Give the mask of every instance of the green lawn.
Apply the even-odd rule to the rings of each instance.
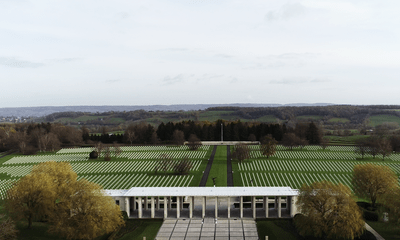
[[[206,186],[208,186],[212,187],[213,183],[212,178],[217,177],[216,180],[216,186],[227,186],[227,164],[226,166],[227,158],[227,146],[217,146],[217,148],[213,163],[207,181]]]
[[[376,231],[385,239],[387,240],[392,239],[400,239],[400,228],[397,228],[390,224],[378,221],[367,221],[368,226],[369,225]]]
[[[127,226],[132,225],[137,226],[134,230],[126,234],[122,237],[117,239],[122,240],[143,240],[143,237],[146,237],[147,240],[155,239],[157,233],[163,222],[163,220],[161,219],[151,220],[153,219],[145,220],[132,219],[128,220]]]
[[[399,124],[400,126],[400,118],[396,116],[390,115],[375,115],[377,116],[372,116],[368,119],[370,119],[370,126],[376,127],[375,126],[383,124],[385,122],[395,122]]]
[[[294,226],[292,222],[293,222],[292,219],[283,219],[279,220],[273,219],[257,219],[256,224],[257,222],[257,227],[259,238],[259,239],[264,240],[266,235],[267,237],[268,235],[268,240],[295,240],[300,239]]]
[[[0,159],[0,195],[4,194],[5,190],[10,183],[9,180],[16,180],[25,174],[29,173],[32,166],[39,162],[23,162],[27,159],[40,159],[40,156],[46,157],[46,160],[68,161],[77,173],[79,177],[83,177],[90,181],[100,184],[106,189],[127,189],[131,187],[179,186],[199,186],[199,184],[213,148],[211,147],[201,150],[193,151],[182,149],[173,149],[177,146],[173,146],[164,150],[150,150],[152,149],[142,150],[126,151],[122,154],[137,154],[135,159],[131,159],[126,156],[122,156],[117,158],[113,157],[111,161],[105,162],[102,158],[94,160],[88,160],[84,157],[90,153],[71,153],[59,154],[52,152],[40,153],[34,156],[23,156],[20,154],[13,154]],[[166,153],[172,156],[174,160],[180,160],[183,156],[188,155],[195,169],[191,170],[188,175],[176,175],[171,171],[155,173],[155,167],[157,164],[159,154]],[[22,157],[17,160],[22,162],[15,164],[3,164],[14,157]],[[147,156],[151,154],[151,159]]]

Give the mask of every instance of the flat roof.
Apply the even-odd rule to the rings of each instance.
[[[160,196],[228,196],[234,197],[243,196],[295,196],[299,195],[298,190],[287,187],[134,187],[130,189],[112,190],[105,190],[108,194],[112,196],[131,197]]]

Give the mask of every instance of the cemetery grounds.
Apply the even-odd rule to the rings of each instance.
[[[276,153],[271,157],[268,158],[262,155],[257,144],[251,147],[251,159],[247,160],[242,163],[235,161],[232,162],[233,178],[235,186],[248,186],[252,187],[263,186],[289,186],[295,189],[300,188],[303,183],[311,183],[316,181],[327,180],[336,183],[340,182],[350,187],[353,168],[356,165],[370,163],[387,166],[391,168],[397,175],[400,175],[400,154],[394,153],[383,160],[381,155],[377,155],[375,159],[370,155],[365,155],[363,160],[360,154],[355,153],[355,146],[329,146],[325,149],[319,146],[308,145],[303,148],[294,148],[292,152],[283,146],[278,145]]]
[[[84,178],[102,185],[104,189],[128,189],[132,187],[179,187],[198,186],[214,146],[202,146],[196,151],[191,151],[185,146],[126,146],[121,148],[123,153],[109,161],[105,161],[101,158],[97,160],[89,160],[88,157],[93,148],[66,148],[54,153],[41,153],[31,156],[25,156],[17,154],[13,154],[0,158],[0,197],[4,197],[5,192],[11,185],[15,181],[29,173],[34,165],[46,161],[62,161],[69,162],[79,178]],[[291,151],[278,144],[276,153],[270,158],[261,155],[258,145],[251,145],[251,158],[241,163],[232,160],[234,186],[289,186],[297,190],[304,183],[311,183],[315,181],[328,180],[336,183],[340,182],[351,187],[351,178],[354,165],[369,163],[388,166],[398,175],[400,175],[400,154],[392,154],[383,161],[380,155],[374,157],[367,155],[362,160],[360,155],[354,152],[354,146],[330,146],[323,150],[320,146],[306,146],[302,148],[295,148]],[[193,167],[188,175],[173,175],[170,168],[165,175],[161,170],[156,175],[155,170],[160,154],[167,154],[175,160],[188,156]],[[217,152],[226,151],[224,146],[218,146]],[[218,168],[226,169],[226,164],[218,164]],[[211,171],[215,170],[213,165]]]
[[[104,161],[102,157],[95,160],[88,159],[89,154],[94,148],[66,148],[54,153],[40,153],[36,155],[28,156],[13,154],[0,158],[0,198],[3,198],[6,191],[11,185],[15,181],[29,173],[34,165],[45,161],[69,162],[74,170],[78,175],[78,179],[84,178],[88,180],[102,185],[104,189],[128,189],[132,187],[178,187],[199,186],[200,181],[204,170],[212,151],[212,146],[202,146],[196,151],[190,151],[187,146],[126,146],[121,148],[122,152],[118,157],[113,156],[111,161]],[[155,170],[160,154],[168,154],[175,161],[187,156],[191,163],[192,169],[188,175],[176,175],[172,174],[172,169],[168,169],[165,173],[159,170],[156,175]]]

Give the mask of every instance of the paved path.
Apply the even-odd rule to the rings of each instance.
[[[217,240],[258,240],[258,236],[256,224],[253,219],[220,219],[216,220],[213,218],[206,218],[202,219],[168,219],[164,220],[163,224],[157,233],[156,240]]]
[[[228,187],[232,187],[234,186],[233,182],[232,165],[231,160],[230,145],[228,145],[227,148],[227,185]]]
[[[365,222],[365,227],[367,231],[369,231],[375,236],[377,240],[386,240],[380,235],[378,234],[380,233],[378,233],[371,227],[366,223]]]
[[[199,186],[202,187],[206,186],[206,184],[211,168],[214,158],[216,152],[217,146],[214,146],[213,150],[207,165],[202,177],[201,181],[200,182]]]

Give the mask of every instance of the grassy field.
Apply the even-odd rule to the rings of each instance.
[[[297,116],[296,119],[301,120],[319,120],[323,118],[322,116],[312,115],[305,115],[301,116]]]
[[[208,121],[213,122],[219,120],[217,119],[230,120],[235,120],[240,117],[236,116],[232,116],[231,114],[235,111],[201,111],[199,115],[199,120],[202,121]]]
[[[213,183],[212,178],[217,177],[216,180],[216,186],[227,186],[227,167],[226,163],[227,159],[227,147],[225,146],[218,146],[216,152],[212,166],[207,181],[206,186],[213,186]]]
[[[370,126],[376,127],[375,126],[383,124],[385,122],[395,122],[399,124],[400,126],[400,118],[396,116],[390,115],[375,115],[377,116],[372,116],[368,119],[370,119]]]
[[[328,120],[328,122],[333,123],[345,123],[350,122],[350,120],[346,118],[332,118]]]
[[[369,135],[354,135],[352,136],[327,136],[323,137],[326,138],[330,141],[330,145],[354,145],[358,139],[367,138],[371,136]]]
[[[369,163],[388,166],[394,170],[397,175],[400,175],[400,154],[393,154],[383,162],[381,156],[377,156],[375,159],[370,156],[366,156],[362,160],[360,155],[354,153],[354,147],[346,146],[331,146],[324,150],[318,146],[307,146],[303,149],[296,149],[289,151],[282,146],[278,146],[276,154],[268,159],[261,154],[257,146],[252,146],[252,158],[242,163],[233,160],[233,172],[234,186],[289,186],[297,190],[303,183],[311,183],[315,181],[328,180],[336,183],[340,182],[351,187],[351,178],[354,165]]]
[[[271,115],[266,115],[261,117],[260,117],[254,120],[255,121],[262,122],[271,123],[275,123],[277,122],[277,118],[275,116]]]
[[[275,220],[269,219],[259,219],[255,222],[257,222],[257,227],[259,238],[260,239],[265,239],[265,236],[268,236],[268,240],[279,240],[283,239],[288,240],[294,240],[301,239],[297,233],[297,232],[293,224],[293,220],[291,219],[283,219],[279,220],[273,219]]]
[[[155,219],[157,220],[149,219],[143,220],[133,219],[129,219],[126,227],[129,231],[129,227],[133,228],[133,231],[128,232],[123,236],[117,239],[122,240],[143,240],[143,237],[146,237],[146,239],[155,239],[157,233],[163,222],[163,220],[161,219]]]
[[[60,118],[55,121],[56,122],[60,122],[64,123],[69,122],[76,122],[74,123],[80,122],[84,122],[90,120],[96,120],[104,118],[106,116],[89,116],[86,115],[75,118]]]
[[[389,240],[390,239],[400,239],[399,233],[400,235],[400,230],[399,228],[394,226],[387,223],[382,222],[378,221],[367,221],[368,226],[369,225],[376,231],[385,239]]]
[[[113,157],[111,161],[105,162],[102,157],[98,160],[87,160],[92,148],[63,149],[55,153],[51,152],[43,153],[32,156],[24,156],[17,154],[13,154],[0,159],[0,197],[10,185],[14,181],[29,173],[34,165],[44,161],[66,161],[70,163],[74,171],[78,173],[78,178],[85,178],[90,181],[100,184],[106,189],[128,189],[132,187],[145,187],[198,186],[212,149],[210,146],[204,146],[196,151],[190,151],[187,147],[145,146],[140,146],[136,147],[122,147],[123,151],[118,157]],[[156,174],[155,169],[159,161],[160,154],[168,154],[176,161],[183,158],[184,156],[188,156],[192,165],[192,171],[187,175],[174,175],[171,168],[164,172],[158,171]]]

